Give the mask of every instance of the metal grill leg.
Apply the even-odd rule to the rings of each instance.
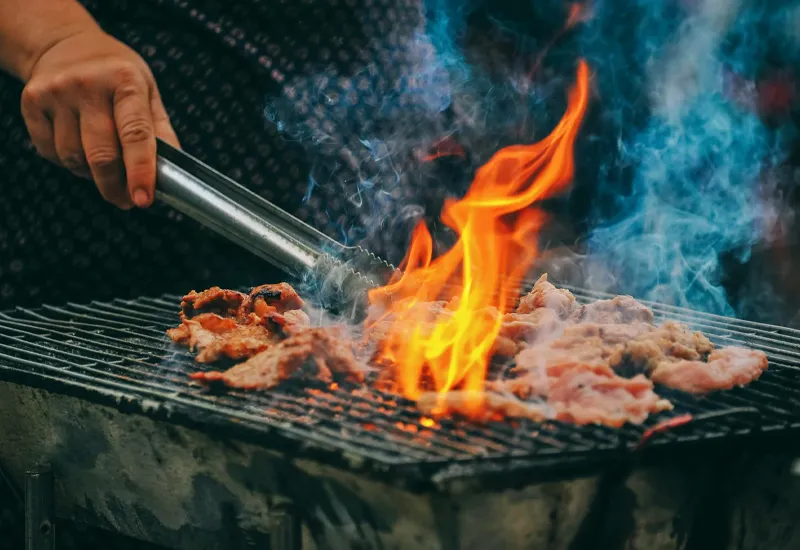
[[[26,472],[25,481],[25,544],[26,550],[55,550],[54,501],[53,497],[54,489],[54,480],[52,470],[48,464],[42,464]]]
[[[275,506],[270,513],[270,521],[271,525],[270,534],[270,550],[302,550],[302,534],[301,523],[298,515],[290,504],[282,503]]]

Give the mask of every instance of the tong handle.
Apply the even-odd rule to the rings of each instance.
[[[158,139],[157,178],[156,198],[273,264],[291,271],[302,271],[313,268],[326,249],[334,249],[341,246],[333,240],[191,156]]]

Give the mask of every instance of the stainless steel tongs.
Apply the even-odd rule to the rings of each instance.
[[[369,288],[384,284],[396,268],[363,248],[344,246],[188,154],[158,140],[158,149],[156,198],[213,230],[225,238],[294,276],[311,281],[319,287],[321,296],[338,296],[333,300],[351,302]]]

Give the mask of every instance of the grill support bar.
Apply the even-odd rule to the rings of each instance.
[[[54,497],[54,478],[52,470],[49,464],[40,464],[25,473],[25,550],[55,550]]]
[[[293,505],[287,501],[273,506],[269,514],[271,527],[270,532],[270,550],[302,550],[302,536],[301,523],[298,515]]]

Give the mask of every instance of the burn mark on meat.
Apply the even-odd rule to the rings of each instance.
[[[290,500],[298,510],[303,512],[301,519],[308,528],[315,540],[322,540],[327,525],[354,528],[358,531],[357,539],[364,541],[365,547],[378,550],[383,547],[376,533],[389,533],[397,518],[393,517],[377,517],[367,502],[357,493],[340,482],[330,478],[311,476],[290,462],[274,458],[264,453],[255,453],[247,467],[229,463],[227,470],[229,475],[248,489],[260,492],[271,498],[284,498]]]
[[[250,291],[247,302],[250,308],[254,308],[258,312],[255,306],[259,300],[263,300],[265,304],[276,309],[280,314],[290,310],[300,309],[305,305],[303,301],[292,286],[286,283],[278,283],[276,284],[266,284],[255,287]]]
[[[279,316],[275,315],[274,316],[270,316],[264,319],[264,323],[269,331],[273,332],[279,335],[283,338],[286,338],[288,335],[285,329],[285,319]]]
[[[644,374],[646,371],[643,364],[632,361],[630,355],[626,355],[619,364],[614,367],[615,374],[625,378],[632,378],[639,374]]]
[[[262,298],[268,303],[275,300],[280,299],[281,295],[281,291],[271,288],[253,287],[250,292],[251,299],[254,300],[258,298]]]
[[[240,292],[224,289],[217,287],[212,287],[199,293],[192,291],[188,294],[184,296],[181,302],[181,311],[183,316],[190,318],[202,313],[215,313],[224,316],[235,316],[238,310],[245,300],[246,296]]]

